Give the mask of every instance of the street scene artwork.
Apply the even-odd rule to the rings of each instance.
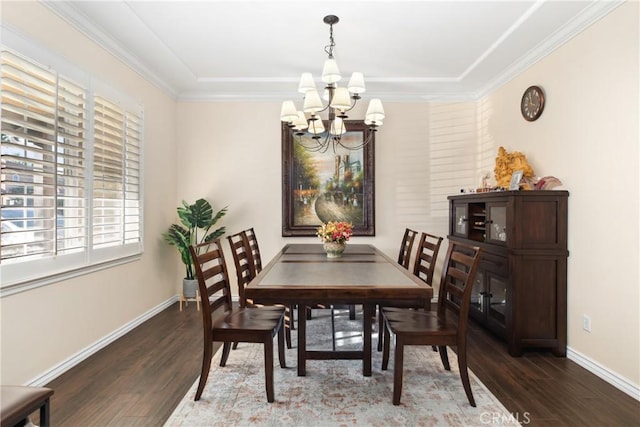
[[[324,153],[315,153],[307,151],[297,143],[294,147],[294,180],[295,188],[293,192],[294,202],[294,225],[310,225],[314,226],[331,221],[344,221],[352,223],[354,226],[363,225],[363,174],[362,149],[355,151],[339,150],[335,153],[330,149]]]
[[[289,162],[290,170],[285,173],[285,208],[285,227],[300,231],[295,235],[311,235],[320,224],[330,221],[344,221],[352,223],[354,227],[354,234],[369,235],[372,229],[371,218],[372,212],[373,184],[372,175],[373,171],[371,146],[367,145],[356,149],[348,149],[338,145],[331,145],[325,150],[314,151],[304,147],[313,147],[315,143],[308,134],[301,136],[290,136],[285,143],[290,144],[287,151],[290,156]],[[342,135],[342,143],[348,147],[360,146],[365,136],[362,130],[358,129]]]

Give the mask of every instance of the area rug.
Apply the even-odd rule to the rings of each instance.
[[[387,372],[381,370],[381,352],[376,352],[377,330],[373,339],[373,370],[371,378],[362,376],[362,360],[307,360],[306,377],[297,377],[295,331],[292,335],[294,347],[287,351],[287,369],[281,369],[275,355],[274,379],[275,403],[267,403],[264,382],[262,345],[241,343],[231,354],[225,368],[218,367],[220,351],[214,356],[208,381],[200,401],[194,402],[197,380],[166,422],[166,427],[181,426],[193,427],[208,426],[471,426],[519,425],[503,406],[470,371],[472,389],[477,405],[476,409],[469,405],[461,383],[455,352],[449,351],[451,371],[444,371],[439,355],[427,346],[410,346],[405,349],[404,378],[401,405],[392,405],[393,375],[393,351]],[[348,311],[336,312],[336,345],[338,349],[359,348],[362,342],[362,320],[360,312],[355,322],[348,319]],[[330,310],[314,310],[313,318],[307,322],[308,348],[331,349]]]

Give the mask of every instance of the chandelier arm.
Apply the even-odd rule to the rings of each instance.
[[[362,148],[367,145],[372,141],[374,137],[374,133],[377,131],[374,127],[370,127],[369,129],[370,131],[366,139],[361,143],[355,146],[351,145],[347,146],[341,142],[341,138],[338,138],[336,142],[339,146],[344,148],[348,150],[356,150]]]
[[[324,140],[320,141],[320,137],[316,138],[312,137],[311,139],[315,142],[315,145],[308,145],[304,143],[302,137],[306,133],[296,133],[293,137],[297,136],[298,138],[296,142],[308,151],[313,152],[318,152],[322,153],[326,152],[330,144],[331,139],[328,131],[325,134]]]
[[[353,102],[350,108],[347,109],[342,111],[343,114],[348,112],[354,109],[356,105],[359,98],[353,98],[353,97],[351,98]],[[348,117],[346,116],[342,117],[344,118]]]

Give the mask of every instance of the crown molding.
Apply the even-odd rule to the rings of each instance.
[[[432,93],[417,93],[413,95],[386,94],[385,100],[400,102],[461,102],[476,101],[490,94],[563,45],[578,34],[628,0],[605,0],[593,2],[563,28],[544,40],[540,44],[506,68],[504,72],[497,76],[486,85],[476,92],[452,93],[436,95]],[[246,101],[282,101],[283,95],[274,93],[256,94],[222,94],[210,91],[180,93],[179,89],[171,85],[146,66],[108,34],[95,26],[79,11],[68,2],[40,1],[43,4],[83,34],[117,58],[141,76],[175,99],[186,101],[219,102]],[[401,83],[407,80],[403,78],[386,79],[386,81]],[[422,78],[426,82],[434,82],[432,78]],[[446,81],[459,81],[461,78],[453,78]]]
[[[118,59],[145,79],[175,99],[178,95],[177,90],[160,77],[152,70],[145,66],[139,59],[124,48],[112,37],[91,23],[84,14],[79,11],[68,2],[46,1],[40,0],[41,3],[70,24],[77,30]]]

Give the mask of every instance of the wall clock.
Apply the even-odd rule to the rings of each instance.
[[[521,104],[521,112],[525,120],[530,121],[534,121],[538,119],[543,112],[545,101],[544,94],[541,88],[537,86],[531,86],[526,89],[522,97]]]

